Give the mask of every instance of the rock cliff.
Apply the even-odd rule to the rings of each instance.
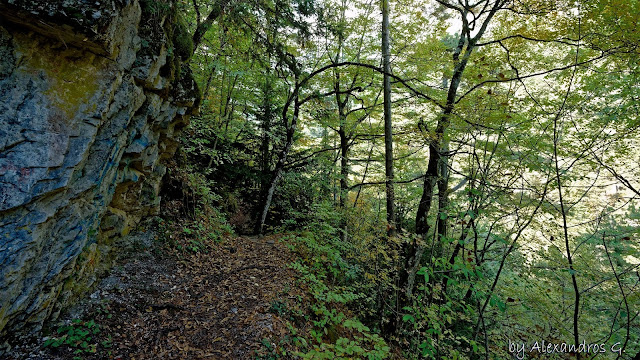
[[[172,0],[58,0],[0,0],[0,339],[7,334],[38,330],[46,319],[55,318],[63,307],[92,286],[99,272],[109,267],[117,251],[117,243],[142,217],[157,212],[160,203],[159,186],[164,173],[163,159],[172,156],[176,148],[174,133],[186,125],[189,116],[199,101],[199,93],[185,62],[192,52]]]

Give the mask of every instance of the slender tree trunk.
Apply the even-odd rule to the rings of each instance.
[[[365,183],[364,182],[368,173],[368,169],[371,162],[371,160],[373,153],[374,146],[375,144],[373,140],[369,151],[368,156],[363,174],[362,178],[361,183]],[[362,187],[361,185],[358,189],[354,202],[353,207],[357,207],[358,201],[361,193]]]
[[[568,231],[567,210],[565,204],[562,184],[561,179],[561,171],[558,159],[559,127],[558,121],[564,110],[565,106],[577,68],[577,66],[574,70],[567,92],[562,105],[555,117],[553,123],[553,148],[554,164],[560,208],[563,224],[563,235],[565,246],[565,250],[569,268],[570,275],[574,292],[575,299],[573,317],[573,328],[574,342],[577,348],[580,344],[579,337],[579,321],[580,299],[580,291],[577,283],[576,272],[574,268],[573,255],[571,250]],[[580,360],[581,356],[578,352],[575,359]]]
[[[268,69],[265,81],[263,104],[262,124],[261,162],[260,167],[261,167],[260,186],[260,199],[263,200],[266,198],[267,190],[269,185],[268,176],[270,172],[271,162],[271,154],[270,149],[271,139],[270,132],[272,116],[271,95],[271,90],[270,69]]]
[[[332,165],[331,167],[330,176],[332,187],[332,195],[333,203],[334,207],[338,205],[339,203],[338,185],[339,181],[337,182],[335,181],[336,163],[338,160],[339,156],[339,152],[340,151],[336,150],[336,156],[333,157]],[[334,137],[333,140],[333,144],[332,148],[337,149],[337,141]]]
[[[195,31],[192,38],[193,42],[193,53],[195,53],[200,45],[204,37],[208,30],[212,27],[214,22],[223,14],[225,8],[229,4],[230,0],[217,0],[213,5],[210,12],[207,16],[203,21],[198,23]]]
[[[334,85],[336,104],[337,104],[339,125],[338,133],[340,141],[340,190],[339,207],[342,212],[340,226],[340,238],[345,242],[348,238],[347,203],[349,192],[348,175],[349,177],[349,163],[348,158],[350,147],[350,137],[347,128],[347,114],[350,94],[348,93],[341,95],[341,72],[336,68]],[[335,63],[340,63],[343,59],[343,55],[344,33],[341,29],[338,33],[338,47],[335,59]],[[346,22],[345,12],[347,7],[346,0],[342,0],[342,7],[341,22]],[[357,74],[352,80],[352,88],[357,78]]]
[[[335,71],[335,81],[334,86],[336,101],[338,109],[338,114],[339,126],[338,133],[340,141],[340,184],[339,207],[343,213],[341,217],[340,229],[341,233],[340,236],[343,241],[347,240],[348,231],[347,226],[346,213],[348,193],[349,192],[348,183],[349,166],[348,162],[349,144],[349,139],[346,128],[347,116],[347,107],[349,96],[347,93],[342,99],[341,95],[341,80],[340,71]],[[336,55],[336,62],[340,62],[342,57],[343,36],[341,32],[338,37],[338,51]],[[344,22],[344,13],[343,20]]]
[[[203,90],[202,100],[207,100],[209,93],[210,88],[213,77],[216,71],[216,67],[214,66],[209,72],[205,86]]]
[[[470,57],[478,40],[482,37],[491,19],[503,3],[498,1],[493,6],[491,11],[483,23],[477,34],[472,38],[466,21],[467,11],[463,11],[463,30],[453,54],[454,70],[448,90],[446,104],[438,122],[433,139],[429,145],[429,158],[423,186],[423,192],[416,215],[416,233],[422,238],[422,242],[418,241],[410,245],[406,256],[407,282],[400,285],[405,287],[405,300],[409,303],[412,298],[416,274],[418,270],[430,227],[428,223],[428,217],[433,201],[435,186],[438,186],[438,214],[436,224],[436,234],[432,240],[432,257],[436,246],[447,233],[448,221],[447,217],[448,193],[448,164],[449,160],[448,147],[448,141],[446,135],[454,109],[456,97],[460,83]]]
[[[437,224],[438,224],[437,232],[438,236],[438,240],[442,240],[447,236],[448,220],[447,208],[448,206],[448,184],[449,180],[448,157],[449,148],[447,139],[442,139],[440,150],[438,166],[439,166],[438,172],[439,172],[437,180],[438,192],[438,207],[439,211]]]
[[[388,236],[395,236],[396,232],[395,225],[395,198],[393,180],[394,182],[393,153],[392,124],[391,111],[391,87],[389,74],[391,73],[390,58],[389,31],[389,0],[383,0],[382,5],[382,14],[383,18],[382,27],[382,47],[384,76],[383,93],[384,124],[385,142],[385,161],[386,193],[386,204],[388,228]]]
[[[340,209],[343,211],[341,223],[341,237],[343,241],[346,241],[348,237],[348,230],[346,217],[347,205],[347,201],[349,190],[348,184],[349,166],[348,162],[349,144],[349,139],[346,134],[342,124],[339,132],[340,138],[341,160],[340,187]]]
[[[259,235],[263,235],[267,215],[272,201],[276,186],[282,175],[284,167],[293,143],[299,114],[300,105],[297,92],[298,78],[296,74],[296,92],[294,95],[294,113],[291,122],[287,128],[286,139],[285,146],[279,156],[279,158],[274,171],[270,186],[267,191],[266,197],[260,218],[260,220],[257,224],[257,232]],[[286,110],[283,115],[286,124]]]
[[[393,154],[393,134],[391,104],[391,86],[389,73],[391,73],[390,59],[389,28],[389,0],[382,0],[382,42],[383,72],[383,103],[384,125],[385,165],[386,214],[387,224],[387,236],[392,237],[396,236],[395,213],[394,173]],[[403,298],[402,290],[399,294],[396,291],[396,307],[394,313],[389,322],[389,327],[387,330],[388,334],[396,333],[400,330],[401,320],[401,309],[407,303]],[[403,261],[400,258],[396,270],[399,277],[398,281],[404,284],[406,272],[402,265]]]
[[[575,298],[573,317],[573,331],[575,347],[579,347],[579,322],[580,300],[580,293],[577,281],[569,238],[567,208],[564,197],[561,175],[565,170],[560,170],[558,150],[560,139],[560,126],[559,122],[565,109],[576,75],[580,49],[579,44],[576,48],[575,61],[576,65],[573,70],[563,101],[553,120],[553,147],[554,167],[556,178],[559,201],[563,227],[563,233],[566,255]],[[580,37],[581,31],[581,23],[578,19],[578,34]],[[575,355],[577,360],[581,360],[581,355],[579,352]]]

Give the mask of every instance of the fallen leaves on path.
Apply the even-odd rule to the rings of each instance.
[[[262,339],[283,337],[288,332],[284,320],[269,310],[275,300],[287,296],[295,286],[295,272],[286,266],[294,259],[287,246],[277,238],[238,237],[208,247],[207,251],[195,253],[173,250],[168,254],[149,250],[115,269],[91,296],[95,300],[83,316],[92,318],[101,326],[100,341],[111,340],[109,348],[99,347],[97,353],[81,355],[86,359],[251,359],[262,346]],[[49,359],[73,359],[72,348],[48,349]]]

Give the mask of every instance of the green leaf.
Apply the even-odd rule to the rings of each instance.
[[[403,322],[408,322],[415,323],[415,317],[413,315],[407,314],[405,315],[402,317]]]

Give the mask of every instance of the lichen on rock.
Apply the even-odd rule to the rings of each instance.
[[[186,63],[188,46],[175,41],[174,31],[183,31],[171,1],[162,1],[164,14],[154,13],[160,23],[148,24],[149,1],[117,0],[88,2],[75,0],[51,1],[0,0],[0,338],[10,332],[30,332],[39,329],[45,320],[55,318],[62,307],[91,287],[98,273],[110,267],[116,252],[113,245],[143,217],[157,212],[159,205],[159,184],[165,170],[161,160],[170,157],[175,149],[174,132],[185,125],[198,104],[199,92]],[[161,32],[150,37],[150,28]]]

